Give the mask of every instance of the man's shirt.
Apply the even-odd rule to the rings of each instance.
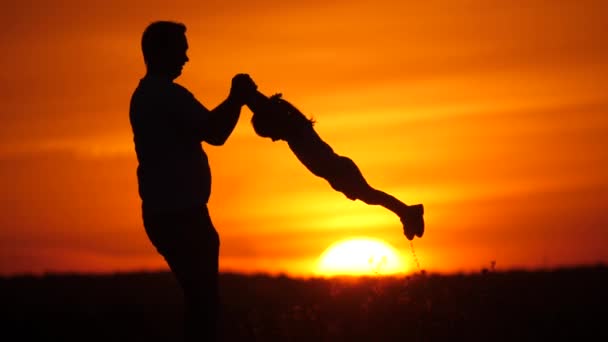
[[[144,209],[154,211],[170,211],[190,208],[205,205],[210,197],[211,185],[211,174],[207,156],[202,147],[203,133],[198,128],[210,115],[209,111],[185,88],[168,80],[146,77],[140,81],[131,98],[130,107],[130,120],[138,162],[137,172],[139,193]]]

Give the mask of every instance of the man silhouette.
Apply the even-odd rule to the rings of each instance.
[[[219,308],[218,279],[219,236],[210,218],[207,205],[210,195],[211,175],[207,157],[201,145],[202,141],[215,146],[223,145],[232,132],[239,118],[241,108],[257,87],[247,74],[238,74],[233,77],[230,91],[225,101],[212,110],[208,110],[185,88],[173,82],[181,73],[183,67],[188,60],[187,53],[188,46],[185,24],[167,21],[158,21],[150,24],[143,33],[141,43],[146,71],[132,95],[130,105],[130,121],[138,163],[137,173],[139,194],[142,201],[142,215],[144,228],[150,241],[159,253],[163,256],[182,289],[185,303],[184,330],[187,341],[212,341],[216,339]]]

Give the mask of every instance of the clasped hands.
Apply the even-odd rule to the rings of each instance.
[[[255,95],[257,90],[257,86],[252,79],[248,74],[241,73],[236,75],[232,78],[232,82],[230,92],[228,97],[236,103],[241,106],[247,103],[250,98]]]

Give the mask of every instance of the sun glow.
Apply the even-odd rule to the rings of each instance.
[[[339,241],[329,246],[320,256],[316,271],[320,275],[325,276],[348,275],[360,276],[363,275],[392,275],[400,273],[405,273],[405,265],[401,258],[400,254],[391,246],[387,243],[381,240],[370,238],[353,238]]]

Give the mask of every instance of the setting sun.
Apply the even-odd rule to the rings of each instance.
[[[317,268],[317,273],[323,276],[348,275],[391,275],[399,273],[404,273],[405,267],[398,252],[391,246],[382,240],[370,238],[353,238],[339,241],[331,245],[321,254]]]

